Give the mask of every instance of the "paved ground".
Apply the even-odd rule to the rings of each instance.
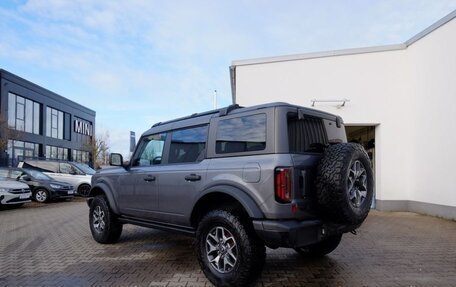
[[[126,226],[119,243],[112,245],[98,245],[91,237],[88,225],[88,206],[80,200],[47,204],[31,204],[20,209],[0,211],[0,286],[201,286],[211,285],[200,271],[192,250],[192,238],[133,226]],[[283,249],[274,250],[268,249],[266,266],[257,286],[456,286],[456,222],[409,213],[384,213],[373,211],[356,236],[349,234],[344,237],[339,248],[328,256],[313,260],[303,260],[293,250]]]

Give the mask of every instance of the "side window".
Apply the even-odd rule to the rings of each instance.
[[[219,121],[216,139],[216,154],[232,153],[256,151],[260,151],[266,149],[266,114],[259,114],[257,115],[247,116],[222,120]]]
[[[173,131],[172,134],[170,150],[169,159],[169,163],[183,163],[194,162],[198,160],[204,151],[206,146],[207,137],[208,131],[208,125],[204,126],[196,127],[191,128]]]
[[[12,179],[18,180],[23,174],[23,172],[19,170],[11,170],[11,173],[9,177]]]
[[[78,174],[83,174],[69,163],[60,163],[60,173],[69,174],[73,174],[71,175]]]
[[[307,116],[303,119],[298,119],[298,116],[295,114],[288,114],[288,135],[289,147],[290,153],[303,153],[308,152],[323,153],[325,149],[328,144],[328,139],[324,124],[322,119],[313,117]]]
[[[164,145],[166,138],[166,133],[160,133],[162,134],[157,134],[145,137],[141,139],[140,146],[140,152],[137,154],[139,155],[133,162],[133,166],[149,166],[159,164],[161,164],[163,153]]]

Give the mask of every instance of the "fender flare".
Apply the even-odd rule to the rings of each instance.
[[[109,206],[115,214],[120,214],[119,209],[109,186],[109,185],[103,182],[99,182],[93,186],[92,187],[89,194],[89,198],[87,202],[89,206],[91,202],[96,195],[94,192],[95,189],[101,189],[103,193],[106,197],[108,201]]]
[[[264,215],[257,203],[253,200],[251,196],[247,194],[244,190],[233,186],[227,185],[217,185],[209,188],[203,191],[195,202],[195,204],[192,210],[191,214],[195,213],[195,208],[199,201],[206,196],[213,193],[223,193],[228,195],[234,198],[240,203],[251,218],[264,218]]]

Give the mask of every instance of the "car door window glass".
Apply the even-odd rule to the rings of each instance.
[[[157,134],[144,137],[141,141],[140,146],[141,144],[141,149],[137,158],[133,162],[133,166],[148,166],[160,164],[162,159],[165,140],[166,140],[166,136],[165,132],[160,134]]]
[[[11,173],[10,178],[14,179],[19,180],[23,174],[23,172],[19,170],[12,170]]]
[[[219,121],[218,126],[216,144],[216,153],[218,154],[243,152],[260,151],[266,149],[266,114],[259,114],[248,116],[238,117]]]
[[[68,163],[60,163],[60,173],[66,174],[70,174],[74,175],[77,174],[81,174],[81,172],[79,171],[70,164]]]
[[[204,126],[196,127],[191,128],[173,131],[171,141],[169,159],[169,163],[180,163],[193,162],[197,161],[201,153],[204,151],[206,144],[208,129],[208,125]]]

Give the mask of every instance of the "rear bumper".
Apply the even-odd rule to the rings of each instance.
[[[264,241],[267,246],[272,247],[287,247],[296,248],[310,245],[318,242],[326,238],[327,236],[349,232],[360,226],[352,226],[328,224],[318,220],[307,220],[303,221],[291,220],[283,220],[279,221],[273,220],[254,220],[253,223],[254,228],[259,237]]]

